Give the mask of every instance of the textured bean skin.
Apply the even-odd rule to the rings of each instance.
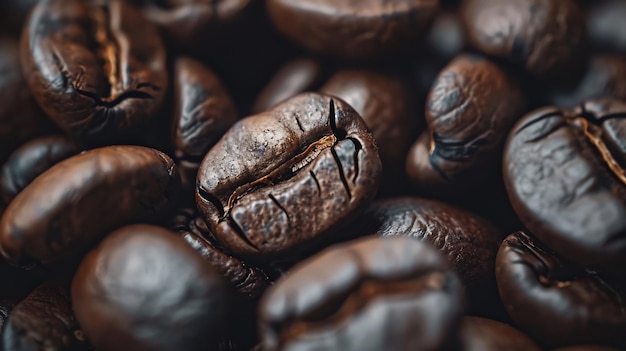
[[[499,351],[503,350],[514,351],[540,351],[539,346],[526,335],[514,328],[498,321],[477,317],[466,316],[462,320],[460,330],[461,347],[460,350],[467,351]]]
[[[260,310],[260,328],[265,350],[434,350],[445,349],[453,341],[462,308],[462,288],[455,274],[449,270],[446,260],[436,250],[425,244],[404,237],[382,238],[374,237],[332,247],[301,263],[269,290],[262,300]]]
[[[556,74],[575,60],[584,38],[584,17],[575,0],[470,0],[465,2],[461,13],[469,44],[475,48],[489,55],[503,58],[520,65],[535,76],[542,78]]]
[[[164,228],[147,225],[133,225],[121,228],[108,235],[95,250],[90,253],[81,264],[72,283],[72,295],[76,316],[89,340],[97,350],[109,351],[126,349],[148,351],[190,350],[190,351],[211,349],[228,326],[229,294],[225,284],[200,255],[172,232]]]
[[[174,93],[175,97],[174,118],[174,141],[176,153],[184,183],[195,184],[199,163],[209,150],[219,139],[236,121],[238,116],[236,107],[232,99],[216,75],[201,63],[189,57],[180,57],[174,63]]]
[[[379,154],[383,168],[383,178],[380,192],[389,192],[391,188],[396,187],[399,180],[404,172],[402,166],[411,143],[414,138],[418,128],[418,120],[414,114],[413,95],[408,86],[399,78],[366,70],[344,70],[334,74],[320,90],[322,93],[338,97],[346,102],[355,109],[363,119],[372,133],[379,149]]]
[[[518,118],[522,115],[525,104],[524,97],[518,87],[499,66],[477,55],[460,55],[440,72],[427,98],[426,105],[426,121],[428,129],[412,147],[406,161],[407,174],[415,187],[424,192],[431,194],[449,193],[477,185],[495,176],[502,148],[508,132]]]
[[[623,346],[626,342],[623,331],[626,326],[626,306],[623,294],[614,289],[603,280],[581,268],[560,260],[523,232],[517,232],[506,238],[498,252],[496,266],[496,274],[499,290],[508,312],[517,324],[536,340],[547,346],[561,346],[575,344],[605,344]]]
[[[77,351],[90,349],[84,341],[76,338],[79,328],[72,309],[69,289],[53,283],[49,283],[40,286],[36,289],[24,300],[17,304],[11,311],[4,327],[0,345],[4,351],[36,350],[68,350]]]
[[[33,11],[22,37],[23,70],[29,86],[39,104],[46,113],[61,129],[70,134],[90,141],[94,138],[110,140],[116,135],[151,119],[159,110],[166,91],[168,82],[165,64],[165,50],[156,30],[151,24],[144,20],[136,10],[123,2],[115,0],[99,6],[79,0],[45,0],[39,2]]]
[[[179,210],[169,225],[171,229],[177,233],[209,263],[215,271],[221,275],[232,287],[246,296],[257,299],[269,284],[269,279],[265,273],[260,269],[249,263],[232,256],[225,253],[213,244],[208,238],[210,235],[209,231],[204,222],[194,210],[189,209]]]
[[[404,236],[417,239],[428,243],[439,249],[447,258],[452,268],[459,276],[461,280],[469,289],[478,288],[488,280],[493,280],[494,261],[500,239],[499,233],[489,222],[474,214],[441,202],[419,198],[404,197],[376,201],[370,205],[353,225],[354,231],[362,234],[372,234],[385,237],[390,236]]]
[[[309,250],[320,241],[328,241],[339,225],[355,216],[371,201],[377,190],[381,174],[381,164],[374,141],[363,121],[353,109],[342,101],[318,94],[309,93],[297,96],[277,106],[272,110],[239,120],[207,154],[200,167],[196,195],[199,211],[220,245],[232,253],[243,257],[256,258],[296,254],[305,244]]]
[[[288,99],[307,91],[312,91],[312,89],[319,81],[322,75],[322,68],[318,62],[312,59],[306,58],[299,58],[290,61],[278,70],[256,99],[253,108],[253,113],[260,113],[267,110]]]
[[[424,32],[438,7],[438,0],[410,0],[392,1],[377,0],[355,1],[313,0],[268,0],[267,5],[268,12],[278,30],[298,44],[312,51],[332,55],[351,58],[360,58],[380,55],[411,44]]]
[[[26,264],[32,259],[47,263],[75,253],[114,228],[133,220],[147,219],[162,210],[174,200],[180,185],[180,178],[173,162],[168,156],[156,150],[137,146],[110,146],[89,151],[62,161],[37,178],[13,200],[5,212],[0,223],[0,251],[6,259],[16,264]]]
[[[62,135],[54,135],[56,136],[43,137],[35,139],[23,145],[12,153],[9,158],[0,170],[0,207],[6,207],[15,196],[20,192],[38,176],[59,162],[80,152],[81,148],[76,142]]]
[[[567,259],[580,264],[596,267],[615,267],[625,260],[626,254],[626,242],[622,239],[626,231],[626,191],[624,183],[616,176],[625,164],[619,162],[624,159],[623,132],[626,128],[622,117],[626,111],[626,104],[608,100],[604,102],[588,102],[583,105],[584,111],[563,111],[549,106],[532,112],[523,118],[511,132],[504,154],[504,178],[511,204],[525,226],[545,244]],[[601,155],[593,140],[605,148],[606,157]],[[613,171],[609,166],[609,157],[616,162]],[[618,112],[606,109],[613,105]]]

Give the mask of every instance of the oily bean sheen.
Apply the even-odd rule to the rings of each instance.
[[[261,301],[259,322],[261,335],[266,350],[360,350],[443,350],[453,342],[462,309],[463,290],[457,277],[448,267],[445,258],[429,245],[405,237],[375,238],[364,239],[332,247],[301,263],[268,291]]]
[[[428,128],[413,146],[406,160],[407,174],[415,186],[423,192],[439,194],[453,192],[473,186],[499,173],[495,167],[498,163],[504,141],[509,130],[524,111],[524,97],[516,85],[498,65],[479,56],[466,54],[457,57],[441,71],[433,85],[426,102],[426,120]]]
[[[76,316],[89,340],[98,351],[125,350],[162,351],[183,350],[187,351],[210,350],[228,325],[229,293],[224,282],[198,254],[181,239],[167,229],[149,225],[134,225],[121,228],[108,235],[95,250],[88,255],[81,264],[72,282],[72,295]]]
[[[38,287],[24,300],[17,304],[11,311],[5,324],[1,339],[0,349],[7,351],[44,350],[70,350],[77,351],[90,349],[84,341],[77,338],[80,333],[72,308],[69,289],[53,283],[48,283]]]
[[[552,107],[543,108],[532,112],[525,116],[510,133],[504,156],[504,178],[511,204],[525,226],[545,244],[561,255],[576,263],[598,267],[620,267],[626,260],[626,177],[624,173],[626,150],[625,140],[626,124],[626,103],[612,100],[595,100],[584,103],[575,111],[565,111]]]
[[[174,62],[174,97],[175,101],[174,114],[174,141],[176,149],[175,153],[181,168],[181,174],[185,183],[195,184],[198,167],[202,159],[209,150],[219,139],[237,120],[237,109],[232,99],[215,74],[199,62],[191,58],[181,57]]]
[[[374,138],[379,149],[379,154],[383,168],[383,180],[381,186],[383,192],[397,186],[399,175],[403,174],[403,163],[417,128],[417,122],[412,104],[413,97],[410,90],[403,81],[398,78],[366,70],[346,70],[335,73],[320,90],[324,94],[332,95],[342,99],[355,109],[366,123]]]
[[[527,336],[512,327],[498,321],[477,317],[464,317],[461,323],[460,332],[461,346],[458,350],[467,351],[540,351],[539,346]]]
[[[109,139],[115,135],[150,119],[158,112],[167,88],[167,77],[164,47],[156,29],[141,16],[133,7],[117,0],[106,1],[88,0],[41,0],[34,9],[23,32],[22,40],[23,70],[31,90],[40,106],[55,123],[69,134],[86,139]]]
[[[171,221],[169,227],[185,240],[185,242],[198,252],[212,267],[218,273],[236,290],[249,297],[256,298],[263,292],[269,283],[269,279],[265,273],[260,269],[244,261],[225,253],[209,240],[210,234],[203,220],[197,215],[196,211],[189,209],[180,209]]]
[[[11,154],[9,158],[0,170],[0,207],[8,205],[12,199],[38,176],[59,162],[72,156],[80,152],[81,148],[76,142],[62,135],[57,135],[45,137],[37,138],[23,145]]]
[[[286,100],[304,92],[313,90],[314,86],[318,84],[322,74],[322,67],[317,61],[307,58],[300,58],[290,61],[278,70],[256,99],[253,108],[253,113],[260,113],[265,111]]]
[[[306,244],[310,250],[320,241],[329,240],[336,228],[359,213],[376,194],[381,175],[381,164],[374,141],[365,124],[356,112],[343,101],[326,96],[311,93],[297,96],[266,112],[243,119],[233,126],[205,157],[199,170],[196,196],[200,212],[220,245],[234,254],[254,258],[273,256],[292,255]]]
[[[11,152],[22,143],[46,131],[50,127],[42,113],[37,107],[29,90],[25,79],[21,71],[19,49],[19,42],[11,38],[0,37],[0,162],[4,162]]]
[[[480,51],[490,55],[503,58],[522,66],[530,73],[540,78],[544,78],[559,73],[572,62],[576,60],[584,38],[584,16],[575,0],[466,0],[461,13],[469,44]]]
[[[16,264],[24,264],[33,259],[46,263],[68,256],[80,250],[112,229],[128,222],[153,216],[173,202],[180,185],[180,179],[173,161],[166,155],[156,150],[138,146],[109,146],[85,152],[60,162],[37,178],[13,200],[5,212],[0,223],[0,251],[6,259]]]
[[[604,344],[620,346],[626,345],[626,312],[625,295],[613,288],[605,281],[592,273],[560,259],[548,251],[524,232],[517,232],[506,238],[499,249],[496,264],[496,276],[500,294],[509,314],[517,324],[534,339],[548,346],[561,346],[575,344]]]
[[[470,290],[478,288],[488,280],[493,280],[494,262],[500,240],[500,236],[498,232],[489,222],[474,214],[444,203],[426,199],[405,197],[374,201],[352,225],[353,230],[361,235],[372,234],[385,237],[390,236],[404,236],[427,242],[440,250],[447,258],[452,268],[459,276],[461,280]]]
[[[345,0],[267,0],[267,7],[274,24],[280,32],[308,50],[329,55],[356,58],[377,56],[411,44],[425,31],[438,7],[438,0],[365,0],[361,1]]]

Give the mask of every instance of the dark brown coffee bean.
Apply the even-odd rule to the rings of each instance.
[[[586,345],[583,345],[579,346],[571,346],[555,349],[551,351],[620,351],[620,349],[608,347],[598,346]]]
[[[577,83],[566,88],[558,88],[550,93],[549,103],[564,108],[573,108],[586,100],[598,98],[612,98],[620,100],[626,100],[626,64],[626,56],[604,54],[602,55],[596,55],[592,57],[583,76]]]
[[[167,77],[164,48],[156,29],[142,17],[140,13],[129,5],[117,0],[96,3],[79,0],[43,0],[35,7],[23,32],[22,41],[23,68],[28,84],[40,106],[53,121],[67,133],[90,141],[94,138],[109,139],[154,117],[159,110],[167,88]]]
[[[278,30],[298,44],[309,50],[320,53],[351,58],[360,58],[381,55],[402,47],[406,47],[413,43],[426,29],[438,7],[438,0],[406,0],[389,2],[384,0],[350,1],[318,0],[268,0],[267,4],[268,12]]]
[[[0,207],[6,207],[19,192],[20,192],[37,177],[59,162],[80,152],[82,148],[74,141],[62,135],[43,137],[31,141],[23,145],[11,154],[9,158],[0,170]]]
[[[547,107],[531,112],[520,121],[510,134],[504,156],[504,176],[511,204],[525,226],[545,244],[567,259],[580,264],[596,267],[616,268],[626,261],[626,242],[623,238],[626,231],[626,178],[623,171],[626,148],[623,136],[626,129],[626,103],[610,100],[586,102],[578,111],[570,112],[551,107]]]
[[[428,129],[416,142],[411,149],[406,161],[407,173],[414,186],[422,192],[439,196],[467,190],[491,180],[500,174],[499,162],[504,141],[509,130],[524,111],[524,97],[512,79],[495,63],[476,55],[461,55],[442,70],[429,93],[426,103],[426,121]]]
[[[79,329],[72,308],[69,289],[53,283],[42,285],[36,289],[24,300],[17,304],[10,312],[3,329],[0,348],[5,351],[14,351],[35,350],[39,351],[54,350],[67,350],[78,351],[91,349],[83,340],[79,339],[82,333]]]
[[[260,269],[249,263],[227,254],[217,247],[211,240],[212,235],[204,222],[198,215],[196,211],[189,209],[178,210],[169,227],[177,233],[210,264],[213,269],[218,273],[236,290],[246,296],[253,298],[258,298],[269,284],[269,279],[265,273]]]
[[[253,113],[260,113],[268,110],[280,103],[285,101],[295,96],[308,91],[313,91],[317,84],[319,84],[322,76],[322,68],[318,62],[312,59],[304,58],[299,58],[290,61],[278,70],[256,99],[253,108]]]
[[[622,346],[626,345],[626,336],[623,332],[626,327],[626,312],[625,295],[614,289],[601,278],[581,268],[563,261],[540,245],[524,232],[518,232],[506,238],[499,250],[496,263],[496,276],[500,294],[511,317],[525,332],[544,345],[551,347],[586,343]]]
[[[463,290],[456,275],[450,270],[444,257],[428,245],[403,237],[387,238],[368,238],[332,247],[301,263],[267,292],[261,302],[259,319],[261,335],[266,350],[443,350],[453,342],[462,309]]]
[[[219,139],[237,120],[238,115],[236,107],[232,99],[215,74],[196,60],[186,57],[176,59],[174,66],[174,141],[176,149],[176,155],[183,179],[183,183],[195,186],[196,177],[200,162],[209,150]]]
[[[462,52],[466,45],[466,40],[458,12],[456,11],[440,11],[436,16],[430,29],[425,39],[425,46],[428,51],[424,53],[436,57],[444,64],[453,59]]]
[[[580,49],[584,39],[584,16],[575,0],[469,0],[464,2],[461,13],[469,44],[475,48],[489,55],[503,58],[522,66],[530,73],[540,78],[557,74],[567,68],[571,62],[580,56]]]
[[[233,126],[205,157],[199,170],[196,196],[200,212],[220,245],[234,254],[250,258],[293,255],[305,246],[311,250],[322,241],[331,241],[333,231],[364,209],[375,195],[381,177],[381,165],[373,139],[362,119],[348,104],[331,97],[311,93],[297,96],[264,113],[245,118]]]
[[[474,214],[444,203],[428,199],[404,197],[376,201],[369,206],[351,226],[353,231],[362,235],[371,234],[381,236],[404,236],[414,238],[428,243],[439,249],[447,258],[452,268],[459,276],[461,280],[469,289],[478,288],[488,280],[493,280],[494,261],[500,240],[500,234],[489,222]]]
[[[134,225],[121,228],[108,235],[96,249],[87,256],[78,269],[72,284],[72,294],[76,316],[89,340],[96,349],[104,351],[121,350],[207,350],[214,346],[228,325],[228,311],[230,307],[227,286],[202,258],[180,238],[166,229],[148,225]]]
[[[33,259],[46,263],[74,254],[112,229],[131,221],[146,219],[156,214],[174,201],[180,185],[180,179],[173,161],[166,155],[156,150],[137,146],[110,146],[89,151],[62,161],[37,178],[14,199],[5,212],[0,223],[0,251],[5,258],[16,264],[24,264]]]
[[[460,350],[465,351],[540,351],[539,346],[526,335],[512,327],[498,321],[477,317],[464,317],[461,322],[460,333],[461,345]]]
[[[383,168],[383,179],[381,185],[381,192],[388,193],[395,189],[399,188],[398,181],[402,180],[404,169],[403,164],[411,143],[416,137],[418,126],[418,120],[413,103],[413,94],[405,83],[400,78],[365,70],[346,70],[335,73],[320,90],[324,94],[332,95],[342,99],[355,109],[363,119],[372,133],[379,149],[379,154]]]
[[[23,143],[34,137],[41,135],[53,127],[47,120],[34,101],[21,70],[19,50],[19,41],[9,38],[0,37],[0,162],[4,162],[11,152]]]

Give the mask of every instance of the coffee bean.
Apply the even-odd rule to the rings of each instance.
[[[69,289],[56,283],[48,283],[38,287],[25,299],[12,308],[4,325],[1,342],[2,350],[8,351],[31,350],[90,350],[86,343],[75,336],[81,334],[72,309]]]
[[[381,167],[375,144],[363,121],[353,109],[342,101],[318,94],[304,94],[293,98],[264,113],[245,118],[234,125],[204,158],[199,171],[196,196],[199,210],[219,244],[232,253],[240,256],[259,259],[263,257],[293,255],[305,245],[310,249],[324,241],[332,240],[332,231],[362,210],[375,195],[380,179]]]
[[[438,6],[438,0],[414,0],[389,2],[384,0],[351,1],[317,0],[268,0],[267,5],[268,12],[278,30],[301,46],[314,52],[349,58],[361,58],[382,55],[412,44],[424,33]]]
[[[499,351],[503,350],[516,351],[537,351],[541,350],[534,342],[521,332],[512,327],[500,322],[478,317],[464,317],[461,324],[460,331],[461,346],[460,350],[467,351]]]
[[[406,167],[407,173],[414,186],[421,192],[432,195],[460,192],[491,180],[499,174],[498,160],[504,141],[509,130],[524,111],[524,96],[512,79],[495,63],[476,55],[460,55],[440,72],[427,98],[426,105],[426,121],[428,128],[418,139],[412,147],[406,159]]]
[[[117,230],[106,237],[99,246],[84,259],[75,275],[72,285],[72,294],[76,316],[89,340],[96,349],[105,351],[126,349],[139,350],[206,350],[215,344],[228,325],[228,311],[230,307],[227,288],[220,278],[200,256],[180,238],[164,228],[146,225],[132,225]]]
[[[23,145],[11,154],[9,158],[0,170],[0,207],[6,207],[16,195],[20,192],[37,177],[59,162],[80,152],[81,148],[76,142],[62,135],[54,135],[56,136],[43,137],[35,139]]]
[[[577,111],[566,111],[551,107],[535,110],[524,117],[510,133],[504,156],[504,176],[511,204],[525,226],[545,244],[567,259],[580,264],[596,267],[617,267],[626,257],[626,242],[620,238],[626,233],[626,197],[623,172],[624,162],[623,127],[626,104],[618,101],[602,100],[584,103]]]
[[[143,18],[137,10],[121,1],[115,0],[98,5],[80,0],[42,0],[33,10],[22,36],[22,67],[30,88],[40,106],[59,127],[71,135],[90,141],[94,138],[108,140],[154,117],[161,106],[168,84],[163,44],[155,28]]]
[[[260,328],[265,350],[433,350],[446,349],[453,341],[462,308],[462,289],[456,275],[449,270],[446,260],[432,247],[408,238],[395,237],[391,238],[368,238],[332,247],[301,263],[264,295],[260,308]]]
[[[575,0],[469,0],[464,3],[461,14],[469,44],[478,50],[492,56],[503,58],[513,63],[518,64],[537,77],[545,79],[559,74],[566,70],[580,55],[584,38],[584,16]]]
[[[79,252],[112,229],[132,221],[150,218],[172,203],[179,188],[180,182],[176,167],[170,158],[157,150],[135,146],[110,146],[89,151],[62,161],[37,178],[14,199],[5,212],[0,223],[0,251],[4,258],[16,264],[26,264],[33,260],[48,263]]]
[[[612,287],[600,277],[580,267],[562,260],[541,245],[524,232],[517,232],[506,238],[499,249],[496,262],[496,276],[500,294],[510,315],[520,327],[536,340],[547,346],[557,347],[579,343],[602,344],[624,346],[626,341],[623,331],[626,326],[626,314],[625,295]]]

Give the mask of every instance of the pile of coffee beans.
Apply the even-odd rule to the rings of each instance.
[[[626,342],[626,0],[0,0],[0,351],[308,351],[366,351],[625,350]]]

